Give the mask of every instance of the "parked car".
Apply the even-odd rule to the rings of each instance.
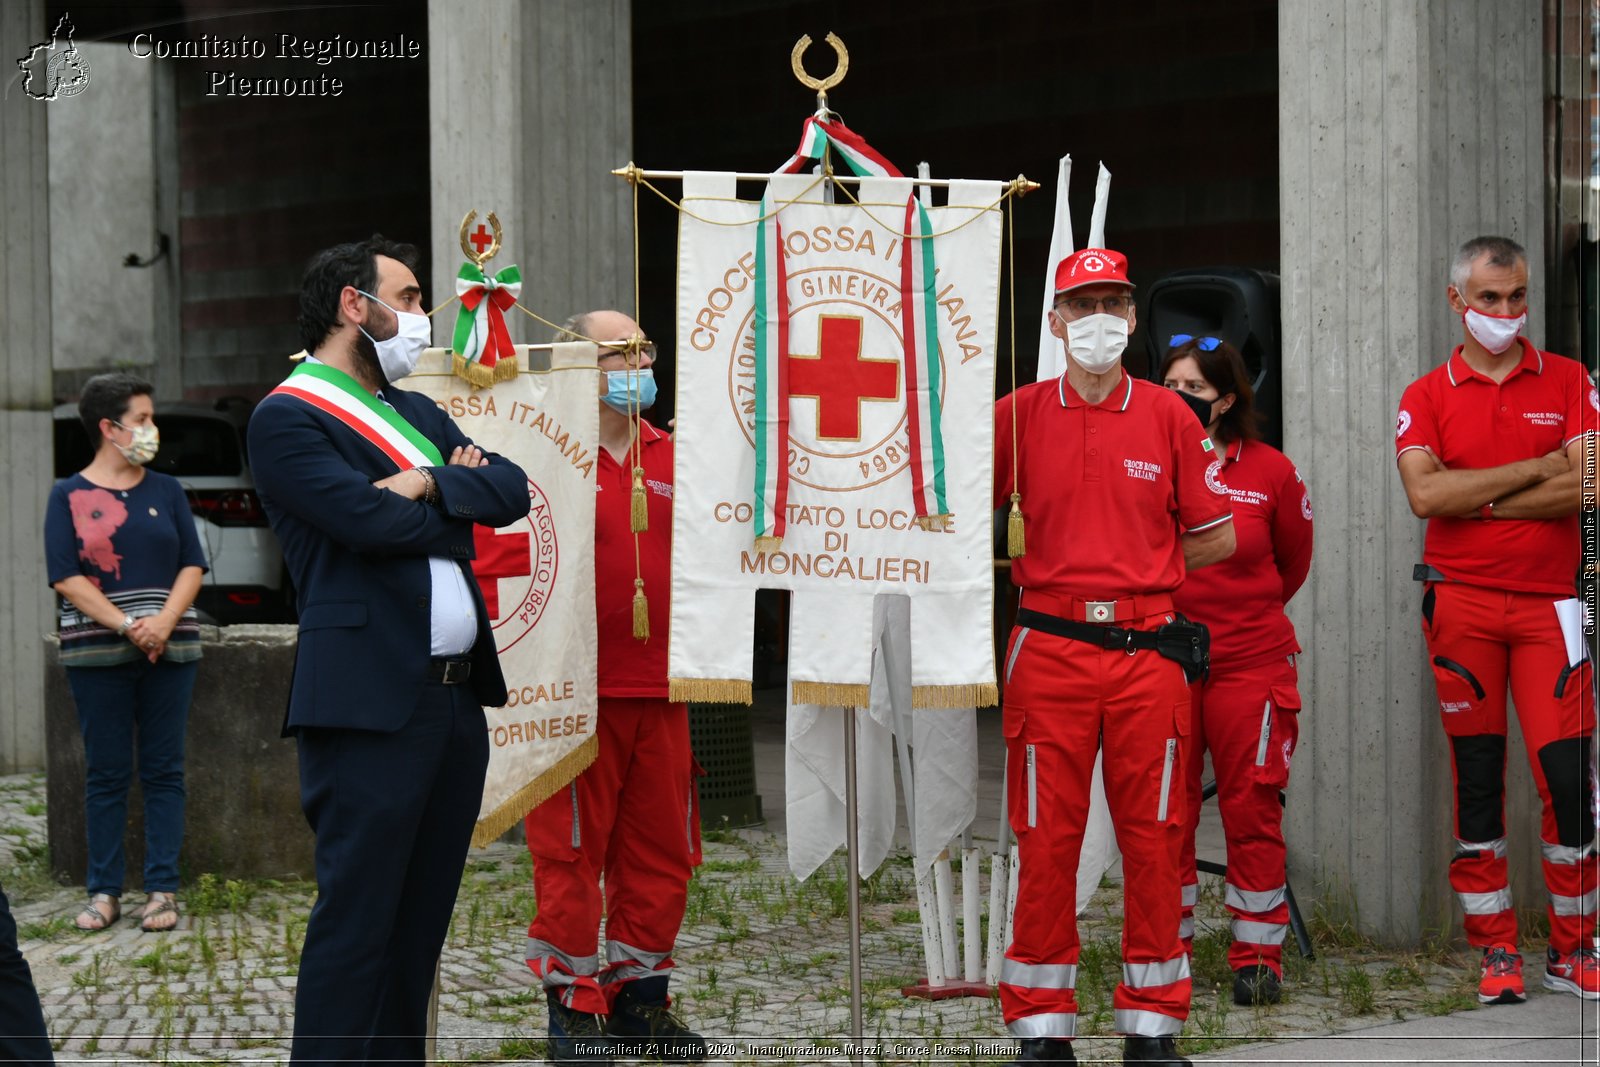
[[[248,468],[244,431],[249,409],[243,402],[223,401],[215,408],[185,403],[160,403],[155,418],[160,432],[160,449],[148,467],[177,478],[186,490],[196,526],[210,566],[195,604],[202,617],[219,624],[294,621],[293,597],[279,546],[268,524]],[[73,403],[53,409],[55,477],[65,477],[85,467],[93,454]]]

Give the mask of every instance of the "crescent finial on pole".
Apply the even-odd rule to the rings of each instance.
[[[791,67],[796,78],[804,85],[815,90],[818,95],[819,108],[827,109],[827,91],[842,82],[848,71],[849,63],[848,51],[841,39],[834,32],[828,32],[824,42],[832,47],[836,55],[836,66],[833,72],[823,78],[815,78],[806,72],[803,62],[803,55],[812,43],[810,35],[803,35],[796,43],[791,53]]]

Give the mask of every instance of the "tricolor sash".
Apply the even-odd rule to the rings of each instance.
[[[287,379],[268,394],[292,397],[332,416],[366,440],[393,462],[399,471],[423,465],[440,466],[445,462],[438,448],[391,407],[365,390],[349,375],[324,363],[302,362],[296,366]]]
[[[946,483],[940,397],[941,392],[933,230],[926,210],[914,195],[907,199],[901,264],[903,363],[911,473],[915,513],[919,520],[931,520],[940,526],[950,515]]]

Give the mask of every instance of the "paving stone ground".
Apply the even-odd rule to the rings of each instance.
[[[295,972],[315,886],[193,876],[180,896],[184,916],[172,934],[145,934],[127,916],[106,931],[84,935],[70,926],[83,889],[52,885],[44,874],[45,833],[43,776],[0,777],[0,881],[12,897],[22,939],[61,1061],[283,1062],[291,1033]],[[802,884],[789,875],[783,836],[760,829],[712,833],[690,894],[673,983],[681,1013],[733,1061],[775,1063],[820,1061],[850,1030],[845,866],[837,858]],[[1263,1010],[1233,1007],[1226,961],[1227,927],[1218,880],[1204,875],[1194,962],[1195,1000],[1182,1047],[1196,1053],[1271,1036],[1334,1034],[1395,1020],[1439,1016],[1476,1007],[1467,957],[1444,949],[1425,956],[1387,953],[1345,933],[1338,919],[1321,914],[1313,925],[1323,942],[1313,963],[1288,950],[1285,1003]],[[499,843],[471,855],[441,965],[437,1054],[443,1062],[534,1062],[543,1054],[544,1000],[522,958],[526,927],[534,909],[529,857],[521,846]],[[1004,1063],[1013,1053],[991,998],[931,1001],[902,997],[900,988],[921,976],[921,946],[910,857],[896,853],[861,888],[866,1061]],[[1119,973],[1120,883],[1107,879],[1080,922],[1085,942],[1080,968],[1080,1060],[1114,1060],[1120,1043],[1111,1038],[1111,990]]]

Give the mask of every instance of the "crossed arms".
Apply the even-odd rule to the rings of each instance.
[[[1582,501],[1584,472],[1589,470],[1594,441],[1591,434],[1574,439],[1565,449],[1499,466],[1479,469],[1448,469],[1433,452],[1423,448],[1411,448],[1398,456],[1398,470],[1412,510],[1420,518],[1473,516],[1492,501],[1496,519],[1558,519],[1578,513]]]

